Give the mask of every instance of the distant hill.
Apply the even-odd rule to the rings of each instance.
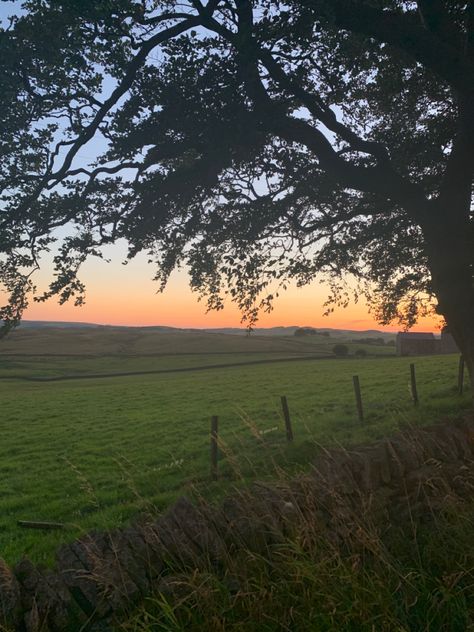
[[[377,330],[347,330],[324,327],[326,328],[307,327],[314,330],[318,334],[328,333],[332,337],[337,338],[341,337],[355,339],[359,338],[376,337],[382,338],[386,341],[395,339],[396,333]],[[251,335],[266,336],[293,336],[296,330],[302,328],[299,326],[279,326],[281,327],[259,328],[254,328]],[[248,331],[244,328],[220,328],[218,329],[206,329],[201,331],[212,333],[219,333],[231,335],[248,335]]]
[[[197,330],[187,330],[168,327],[124,327],[97,325],[89,323],[70,323],[38,321],[26,321],[4,339],[0,339],[0,354],[29,355],[71,355],[94,356],[105,355],[136,356],[196,354],[253,354],[257,353],[290,355],[299,354],[331,355],[334,343],[342,341],[351,345],[356,345],[358,339],[368,338],[368,333],[377,333],[377,338],[387,340],[393,339],[395,335],[378,332],[342,332],[338,330],[331,330],[329,336],[318,335],[299,337],[294,335],[295,327],[258,328],[249,336],[244,328]]]
[[[21,329],[31,328],[35,329],[52,328],[62,329],[77,328],[99,328],[107,326],[91,323],[78,322],[60,321],[49,321],[23,320],[20,325]]]
[[[254,328],[251,335],[260,335],[283,336],[289,336],[294,335],[295,330],[300,328],[297,326],[277,326],[279,327],[261,328]],[[213,328],[203,330],[210,333],[219,333],[233,335],[248,335],[248,330],[245,328]]]
[[[134,332],[179,333],[198,333],[249,336],[247,328],[179,328],[167,326],[127,326],[103,325],[91,323],[60,321],[35,321],[23,320],[19,329],[43,329],[47,328],[62,329],[93,329]],[[353,339],[371,337],[380,337],[387,341],[395,339],[395,333],[376,330],[351,330],[328,328],[329,327],[320,328],[310,327],[318,333],[327,332],[333,338]],[[252,330],[250,336],[293,336],[295,331],[302,326],[280,326],[264,328],[257,327]]]

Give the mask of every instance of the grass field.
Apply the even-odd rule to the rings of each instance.
[[[43,382],[4,378],[11,376],[48,376],[124,370],[203,366],[234,358],[234,362],[277,359],[270,348],[259,354],[222,354],[216,362],[214,345],[212,354],[197,353],[154,357],[99,356],[95,357],[3,355],[1,366],[0,393],[1,408],[0,481],[0,544],[3,557],[12,562],[24,553],[38,561],[49,561],[58,543],[91,529],[114,527],[129,520],[140,511],[162,509],[178,495],[196,492],[218,497],[233,485],[272,475],[276,466],[283,466],[290,472],[308,465],[322,444],[352,443],[384,435],[403,423],[428,423],[468,405],[468,395],[460,399],[455,393],[457,356],[416,358],[420,406],[415,411],[409,395],[409,359],[392,357],[338,360],[306,359],[174,373]],[[208,484],[209,417],[219,415],[222,444],[219,467],[220,482]],[[66,522],[67,530],[47,533],[23,530],[15,524],[18,519]],[[295,442],[291,447],[286,444],[279,404],[280,395],[287,395],[293,419]],[[367,421],[362,425],[356,419],[351,375],[360,375]]]
[[[357,341],[368,337],[381,338],[393,342],[394,334],[372,334],[364,332],[351,332],[347,337],[341,332],[332,333],[330,337],[319,335],[299,337],[294,336],[244,335],[233,335],[217,333],[179,331],[166,333],[156,332],[149,328],[121,328],[117,327],[65,329],[48,328],[40,329],[24,329],[20,327],[0,342],[0,355],[33,356],[31,355],[64,356],[108,356],[133,357],[193,354],[206,354],[290,353],[319,353],[331,356],[334,343],[345,342],[352,352],[359,348],[367,349],[374,353],[394,353],[394,346],[386,345],[380,347],[362,344]]]

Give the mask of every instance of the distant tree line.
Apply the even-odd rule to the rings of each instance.
[[[315,335],[327,337],[331,337],[328,331],[323,331],[310,327],[302,327],[295,330],[294,335],[298,337],[306,336],[311,335]]]

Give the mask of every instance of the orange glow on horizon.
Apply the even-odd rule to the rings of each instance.
[[[158,325],[182,328],[198,328],[242,327],[241,316],[235,304],[227,303],[223,310],[207,312],[204,300],[199,302],[196,295],[179,279],[173,279],[163,294],[157,294],[153,284],[143,283],[113,285],[89,284],[84,307],[75,307],[71,302],[61,306],[53,300],[43,303],[32,303],[25,315],[26,320],[48,320],[86,322],[109,325],[144,326]],[[363,330],[368,329],[377,329],[397,332],[400,328],[395,325],[383,327],[372,318],[363,302],[345,308],[338,308],[328,316],[323,316],[325,295],[324,288],[318,285],[311,285],[304,288],[290,288],[277,299],[272,312],[260,314],[256,327],[297,326],[308,326],[322,328]],[[439,331],[439,324],[435,319],[424,318],[414,327],[412,331]]]
[[[242,327],[240,314],[235,305],[228,303],[222,311],[206,313],[206,304],[198,300],[188,287],[187,275],[183,272],[174,273],[164,294],[156,294],[156,284],[150,280],[150,267],[138,261],[126,266],[108,265],[101,260],[87,263],[83,276],[87,288],[86,303],[83,307],[75,307],[71,301],[60,307],[54,300],[43,303],[31,303],[24,317],[28,320],[46,320],[86,322],[111,325],[146,326],[158,325],[182,328],[209,328]],[[357,330],[375,329],[398,332],[397,324],[383,328],[371,317],[365,304],[361,301],[344,309],[337,309],[328,318],[323,315],[327,290],[321,285],[317,283],[301,288],[291,287],[276,300],[273,312],[261,315],[256,327],[293,326],[312,326],[318,328],[348,329]],[[413,331],[439,331],[441,321],[429,317],[419,322]],[[44,282],[49,278],[43,275]]]
[[[110,301],[96,301],[90,298],[84,307],[75,307],[71,304],[60,306],[52,302],[32,305],[26,312],[24,318],[28,320],[63,321],[85,322],[108,325],[137,326],[150,326],[157,325],[181,328],[213,328],[242,327],[241,317],[234,305],[226,305],[224,310],[206,313],[205,306],[192,295],[176,297],[170,292],[158,297],[153,297],[156,304],[152,305],[145,297],[140,302],[121,299]],[[318,328],[348,329],[357,330],[375,329],[391,331],[399,331],[397,325],[381,326],[361,307],[351,307],[340,309],[329,316],[323,316],[323,309],[314,310],[303,304],[290,306],[277,304],[271,313],[260,315],[256,327],[295,326],[310,326]],[[423,318],[413,327],[412,331],[439,331],[440,325],[435,319]]]

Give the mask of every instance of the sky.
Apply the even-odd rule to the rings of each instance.
[[[189,288],[187,273],[183,270],[174,273],[164,293],[157,293],[157,284],[153,281],[154,267],[146,262],[146,257],[138,257],[126,265],[121,264],[125,257],[125,249],[119,246],[109,248],[106,254],[110,262],[95,259],[87,262],[80,277],[85,282],[87,291],[85,306],[75,307],[71,301],[60,307],[54,298],[44,303],[32,303],[24,317],[29,320],[77,321],[102,324],[136,326],[160,325],[187,328],[241,327],[241,317],[237,308],[229,302],[222,311],[206,313],[206,307]],[[316,282],[301,288],[292,285],[276,300],[273,311],[269,314],[262,314],[257,326],[265,327],[282,326],[311,326],[319,328],[332,328],[362,330],[371,329],[398,330],[397,325],[382,327],[370,316],[366,304],[362,301],[345,309],[339,307],[329,316],[322,316],[325,309],[323,305],[327,297],[328,288]],[[37,278],[40,288],[45,289],[52,274],[52,265],[46,261]],[[437,331],[437,322],[426,318],[415,327],[413,331]]]
[[[173,273],[166,291],[157,294],[157,285],[152,280],[155,270],[146,261],[146,257],[139,257],[124,267],[125,250],[119,246],[106,253],[112,259],[110,263],[94,259],[85,264],[81,277],[87,286],[86,304],[77,308],[70,302],[60,306],[55,298],[41,304],[32,301],[24,316],[27,320],[47,320],[92,322],[102,324],[142,326],[147,325],[162,325],[189,328],[237,327],[241,325],[241,317],[236,307],[229,302],[222,311],[206,313],[206,307],[189,288],[186,270]],[[292,286],[277,299],[271,313],[261,315],[258,326],[267,327],[289,325],[338,328],[359,330],[370,329],[383,329],[395,331],[399,328],[396,324],[383,328],[370,316],[366,304],[362,301],[345,309],[339,308],[328,317],[323,316],[328,290],[325,286],[315,282],[302,288]],[[37,278],[40,288],[45,289],[52,276],[52,265],[46,260]],[[19,1],[7,2],[0,4],[0,21],[18,9]],[[432,319],[423,319],[413,330],[436,331],[440,324]],[[79,161],[86,163],[92,158],[89,153],[96,154],[93,141],[83,148]]]

